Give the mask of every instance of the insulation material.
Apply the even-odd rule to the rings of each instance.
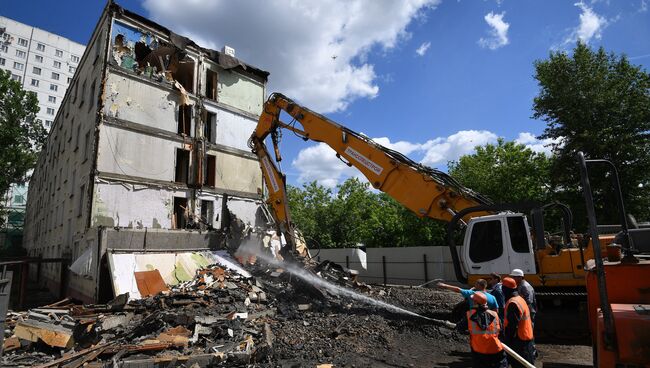
[[[242,268],[225,250],[212,251],[165,253],[108,253],[108,259],[115,296],[128,292],[130,299],[138,299],[142,298],[135,274],[139,272],[158,270],[166,285],[177,285],[178,283],[192,280],[198,270],[214,264],[218,264],[247,278],[251,277],[250,273]]]
[[[193,81],[195,61],[188,57],[187,53],[181,50],[184,46],[170,44],[147,32],[142,32],[135,28],[119,22],[114,22],[112,37],[111,63],[157,82],[174,84],[179,83],[186,89],[193,91]],[[180,41],[183,37],[176,37]],[[171,42],[174,43],[174,37]]]
[[[264,88],[262,84],[232,71],[225,70],[219,74],[218,85],[218,100],[222,103],[232,106],[255,115],[260,115],[262,111],[262,107],[264,100]]]
[[[133,132],[116,127],[103,125],[100,131],[99,148],[97,168],[100,172],[104,172],[148,178],[172,182],[175,178],[175,162],[176,148],[181,148],[182,144],[143,134],[134,134]]]
[[[180,103],[180,96],[167,90],[118,75],[109,73],[106,84],[108,90],[105,97],[104,106],[104,115],[138,123],[145,122],[149,126],[176,133],[177,129],[178,107]]]
[[[70,271],[75,274],[83,277],[87,277],[91,278],[94,277],[94,264],[95,256],[94,247],[90,246],[75,260],[69,268]]]
[[[215,184],[217,188],[226,188],[231,190],[255,194],[262,188],[262,173],[257,160],[244,158],[229,154],[219,153],[216,156],[216,179]]]
[[[215,111],[209,111],[217,114],[216,143],[250,152],[250,148],[248,146],[248,140],[255,129],[258,122],[249,118],[224,110]]]

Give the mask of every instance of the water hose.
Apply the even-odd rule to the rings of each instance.
[[[501,344],[506,352],[508,354],[511,356],[524,366],[524,367],[529,368],[537,368],[532,364],[526,360],[509,347],[506,344],[502,343]]]

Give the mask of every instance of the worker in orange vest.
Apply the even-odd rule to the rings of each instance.
[[[472,367],[477,368],[507,368],[508,363],[504,349],[499,339],[499,335],[501,327],[500,321],[497,312],[488,309],[487,298],[484,292],[476,292],[471,296],[474,308],[467,312],[468,329],[473,362]]]
[[[503,342],[527,361],[534,365],[535,357],[534,339],[532,323],[529,309],[525,299],[518,294],[516,281],[510,277],[505,277],[502,281],[502,289],[506,300],[503,338]],[[515,368],[524,366],[519,362],[509,357],[511,366]]]

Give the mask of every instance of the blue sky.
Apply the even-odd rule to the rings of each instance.
[[[544,150],[544,143],[533,138],[544,130],[544,122],[532,120],[532,100],[539,89],[533,78],[535,60],[547,58],[551,50],[571,50],[579,37],[593,47],[603,46],[609,51],[627,54],[635,64],[650,68],[650,0],[609,1],[473,0],[415,0],[393,1],[365,0],[291,1],[129,0],[118,3],[196,40],[199,44],[217,49],[227,44],[235,48],[240,58],[270,72],[269,91],[279,91],[349,127],[376,139],[428,165],[445,169],[447,161],[470,152],[475,145],[493,142],[499,137],[524,143],[537,150]],[[4,2],[0,14],[86,44],[105,3],[100,1],[36,1]],[[342,165],[326,147],[300,141],[285,133],[283,167],[291,184],[314,180],[332,186],[357,172]]]

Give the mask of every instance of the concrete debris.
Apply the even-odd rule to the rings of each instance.
[[[270,268],[259,264],[246,266],[251,278],[216,264],[198,269],[191,280],[171,286],[160,287],[159,275],[142,273],[140,289],[143,299],[130,299],[126,293],[105,304],[78,305],[69,300],[23,312],[12,312],[8,314],[4,356],[0,357],[0,367],[38,366],[43,367],[165,367],[302,366],[367,366],[374,362],[367,359],[376,355],[370,348],[390,352],[389,337],[399,341],[403,333],[417,335],[412,339],[427,339],[432,336],[444,338],[446,343],[457,340],[466,348],[464,336],[456,337],[453,331],[439,331],[438,327],[357,302],[346,297],[305,283],[281,268]],[[314,274],[319,273],[329,281],[342,287],[354,288],[372,297],[387,300],[396,294],[378,287],[368,289],[350,279],[349,272],[337,265],[306,262],[303,266]],[[429,304],[431,295],[421,297]],[[429,288],[414,292],[433,292]],[[398,299],[397,304],[410,305]]]

